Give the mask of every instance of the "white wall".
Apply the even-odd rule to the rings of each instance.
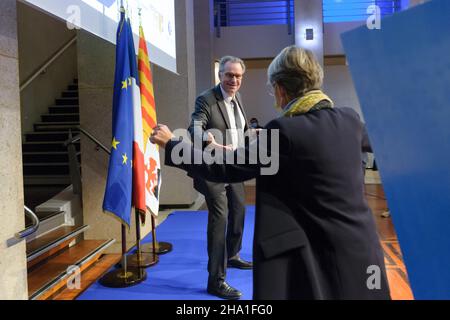
[[[215,38],[214,31],[214,20],[213,16],[214,0],[194,0],[195,32],[195,44],[196,86],[197,88],[196,93],[197,95],[211,87],[214,83],[214,63],[215,59],[214,55],[213,40]]]
[[[260,26],[251,26],[225,27],[221,28],[221,38],[214,38],[214,57],[217,59],[225,55],[233,55],[245,59],[263,58],[274,57],[284,48],[290,45],[294,44],[294,34],[289,35],[287,25],[264,25]]]
[[[323,89],[326,94],[334,101],[336,107],[349,107],[353,109],[363,118],[358,98],[355,90],[354,85],[348,66],[344,65],[334,65],[330,66],[324,66],[324,84]]]
[[[175,7],[177,23],[177,66],[178,74],[174,74],[168,71],[155,67],[154,74],[155,96],[159,122],[168,124],[172,128],[188,128],[190,121],[190,116],[194,109],[196,94],[196,72],[194,17],[194,5],[193,0],[177,0],[177,4]],[[193,184],[192,179],[183,171],[163,165],[162,168],[162,181],[160,205],[183,205],[187,206],[192,205],[198,196],[198,193],[192,188]],[[164,164],[164,153],[161,153],[161,160]]]
[[[10,300],[27,299],[27,273],[25,240],[19,243],[12,241],[15,233],[24,229],[25,222],[23,204],[24,206],[23,189],[21,140],[20,127],[20,108],[18,54],[16,0],[1,0],[0,5],[0,129],[1,152],[0,163],[0,179],[1,183],[0,194],[0,218],[2,222],[0,229],[0,300]]]
[[[323,66],[324,47],[323,28],[323,5],[322,1],[308,0],[295,0],[295,44],[301,47],[312,51],[320,64]],[[313,29],[313,40],[306,40],[305,34],[307,29]]]
[[[242,86],[240,91],[248,119],[249,121],[252,117],[256,117],[259,121],[259,124],[263,126],[267,124],[271,120],[279,116],[274,107],[274,97],[270,96],[266,88],[267,78],[267,68],[249,68],[245,75]]]
[[[341,34],[345,32],[349,31],[358,27],[366,22],[362,21],[356,22],[346,22],[324,23],[324,56],[333,55],[345,55],[341,40]]]
[[[43,12],[37,10],[25,4],[18,2],[17,8],[18,22],[19,55],[20,83],[24,82],[31,76],[57,52],[61,48],[73,38],[76,34],[74,30],[69,30],[65,23]],[[33,131],[33,123],[41,121],[41,114],[48,113],[48,107],[55,104],[55,98],[59,98],[62,91],[66,89],[68,84],[72,83],[73,79],[77,77],[77,58],[76,45],[73,45],[49,67],[45,73],[40,75],[25,89],[21,93],[22,121],[22,133]]]

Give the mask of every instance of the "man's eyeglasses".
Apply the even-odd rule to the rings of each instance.
[[[224,75],[226,78],[232,80],[230,79],[236,78],[238,80],[242,80],[243,76],[242,74],[234,74],[229,72],[225,72],[227,73],[224,73]]]

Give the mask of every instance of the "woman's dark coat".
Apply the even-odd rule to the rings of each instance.
[[[260,175],[261,165],[175,165],[194,175],[198,175],[214,181],[235,182],[257,177],[255,230],[253,247],[254,269],[254,299],[390,299],[383,253],[376,230],[375,222],[364,196],[364,176],[361,167],[361,150],[368,150],[369,146],[364,127],[355,111],[345,108],[325,108],[290,118],[279,118],[270,122],[265,128],[270,131],[278,128],[280,136],[280,168],[276,175]],[[174,166],[169,155],[179,142],[171,140],[166,147],[166,164]]]

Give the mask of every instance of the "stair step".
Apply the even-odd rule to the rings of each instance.
[[[47,211],[49,212],[35,212],[40,221],[39,226],[36,232],[26,238],[26,242],[30,242],[44,235],[61,227],[66,225],[66,220],[67,216],[65,211],[57,212],[53,212]],[[51,255],[51,251],[46,254],[44,254],[39,257],[28,263],[29,267],[31,267],[36,264],[45,259],[47,255]],[[30,227],[30,221],[27,220],[28,223],[26,228]],[[52,250],[56,252],[58,250],[54,249]],[[36,207],[32,208],[36,211]]]
[[[77,98],[79,97],[79,93],[78,90],[68,90],[63,92],[62,93],[62,98]]]
[[[27,176],[44,175],[70,175],[70,170],[69,163],[23,163],[23,174]]]
[[[67,147],[61,142],[55,142],[51,141],[49,142],[26,142],[22,144],[22,148],[23,152],[43,152],[48,151],[59,152],[63,152],[67,151]],[[79,142],[75,142],[74,144],[78,152],[79,150],[80,152],[80,144]]]
[[[49,141],[56,142],[60,142],[62,143],[69,139],[69,132],[67,131],[54,131],[52,132],[30,132],[25,134],[26,142],[45,142]],[[75,136],[79,134],[79,131],[72,131],[72,136]]]
[[[76,237],[81,234],[90,227],[86,225],[81,226],[63,226],[40,237],[27,243],[26,246],[27,258],[27,262],[29,263],[67,241],[72,240]]]
[[[78,84],[78,78],[75,78],[73,82],[74,84]]]
[[[69,175],[38,175],[30,176],[24,175],[24,185],[27,186],[53,186],[51,187],[60,186],[64,186],[66,187],[72,184],[71,179]]]
[[[80,268],[80,272],[88,268],[99,259],[103,251],[116,241],[112,239],[110,240],[84,240],[47,261],[29,273],[28,278],[28,290],[30,300],[44,300],[49,298],[61,289],[66,286],[69,275],[68,270],[69,266],[75,266]]]
[[[79,106],[72,106],[66,105],[64,106],[53,106],[49,107],[49,114],[79,114]]]
[[[69,301],[77,299],[82,293],[97,281],[101,278],[114,266],[119,263],[122,256],[119,254],[104,254],[99,260],[88,269],[83,272],[82,280],[80,289],[72,289],[66,288],[50,299],[61,301]]]
[[[42,122],[78,122],[80,121],[80,117],[79,113],[68,113],[56,114],[53,113],[49,114],[41,115]]]
[[[39,132],[46,131],[68,131],[69,129],[73,130],[77,129],[79,130],[80,123],[78,122],[54,122],[50,123],[46,122],[38,122],[34,124],[34,130]]]
[[[55,102],[56,105],[79,105],[79,99],[77,98],[58,98],[60,99],[56,99]]]
[[[67,151],[65,152],[24,152],[23,155],[23,163],[29,163],[44,162],[48,163],[61,162],[69,162],[69,155]],[[79,163],[81,160],[81,154],[79,151],[77,154]]]
[[[72,85],[68,85],[67,90],[70,91],[77,91],[78,89],[78,84],[70,84]]]

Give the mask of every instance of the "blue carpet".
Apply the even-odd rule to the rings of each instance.
[[[206,288],[208,276],[207,267],[207,211],[177,211],[170,215],[167,219],[157,230],[157,240],[173,243],[173,251],[165,255],[161,255],[159,263],[147,269],[148,277],[146,281],[133,287],[117,289],[103,287],[98,282],[94,284],[77,299],[82,300],[212,300],[219,299],[206,293]],[[229,268],[227,272],[227,282],[232,286],[240,290],[243,294],[242,300],[252,300],[252,271]],[[252,246],[254,223],[254,206],[247,207],[241,257],[246,260],[252,260]],[[151,237],[147,237],[143,242],[151,242]]]

